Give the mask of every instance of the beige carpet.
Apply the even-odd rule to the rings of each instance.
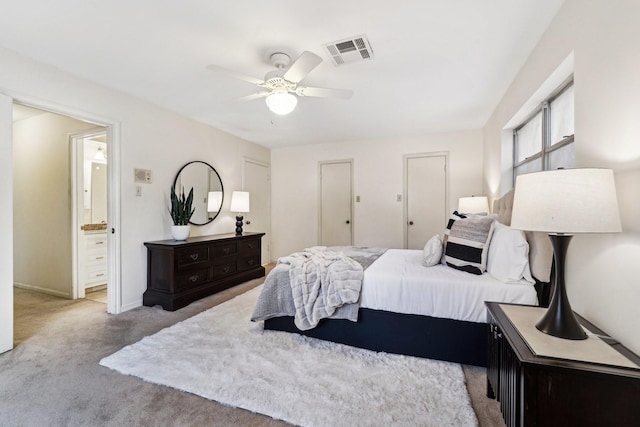
[[[121,426],[171,425],[176,426],[277,426],[289,424],[258,414],[222,405],[185,392],[145,382],[135,377],[125,376],[98,365],[101,359],[132,343],[223,302],[260,284],[263,280],[255,280],[196,302],[177,312],[168,312],[158,308],[141,307],[116,316],[107,315],[104,304],[85,300],[72,301],[16,289],[15,304],[16,336],[21,342],[14,350],[0,355],[0,424],[10,426]],[[497,403],[485,397],[485,369],[464,367],[465,375],[473,407],[482,427],[503,426]]]

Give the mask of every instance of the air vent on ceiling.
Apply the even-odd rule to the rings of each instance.
[[[362,35],[341,40],[323,45],[329,53],[335,66],[338,66],[346,64],[368,60],[373,58],[373,51],[368,40],[365,35]]]

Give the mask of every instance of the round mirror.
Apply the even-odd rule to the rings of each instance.
[[[224,194],[222,182],[218,173],[212,166],[205,162],[201,161],[193,161],[183,166],[178,173],[174,181],[174,191],[179,195],[183,188],[186,196],[193,187],[193,204],[194,212],[189,224],[198,225],[204,225],[209,223],[215,219],[218,215],[222,206]]]

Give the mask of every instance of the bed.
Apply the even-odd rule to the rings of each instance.
[[[343,253],[362,264],[362,285],[356,312],[357,322],[348,312],[350,304],[337,310],[332,317],[320,320],[315,327],[300,327],[291,311],[291,287],[274,284],[289,278],[289,266],[280,262],[267,277],[262,293],[268,293],[272,300],[284,305],[266,310],[257,305],[252,320],[263,321],[265,330],[284,331],[372,350],[448,361],[486,367],[487,342],[485,301],[546,305],[548,301],[552,251],[545,235],[526,234],[529,279],[502,281],[487,273],[471,274],[463,268],[452,268],[451,264],[437,263],[426,268],[424,264],[425,250],[358,248],[328,248]],[[494,203],[495,221],[501,230],[508,229],[513,196],[511,192]],[[447,244],[452,246],[453,236]],[[445,234],[450,230],[451,220]],[[494,252],[493,259],[498,259]]]

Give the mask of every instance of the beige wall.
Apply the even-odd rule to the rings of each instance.
[[[103,117],[119,126],[120,151],[117,159],[110,158],[119,164],[121,232],[121,280],[122,284],[121,307],[126,310],[142,304],[142,294],[146,288],[146,252],[142,242],[171,238],[170,230],[171,220],[167,210],[170,187],[176,174],[182,165],[193,160],[205,160],[217,169],[223,181],[225,192],[241,188],[244,156],[269,163],[269,150],[124,94],[73,76],[58,69],[41,64],[7,50],[0,49],[0,92],[41,107],[50,107],[63,113],[76,112],[83,117]],[[225,197],[223,211],[213,223],[206,226],[193,228],[192,235],[232,232],[235,227],[234,215],[229,212],[230,197]],[[151,169],[153,173],[153,183],[142,185],[142,197],[136,197],[133,168]],[[0,151],[11,152],[10,139],[5,137],[0,140]],[[12,251],[0,246],[0,259],[12,258]],[[2,199],[11,199],[11,192],[0,186]],[[11,285],[4,277],[0,289]]]
[[[392,140],[358,141],[279,148],[272,149],[272,259],[318,244],[318,165],[320,161],[354,159],[354,196],[360,196],[361,201],[355,204],[353,219],[355,245],[400,248],[404,247],[403,202],[396,202],[396,196],[403,193],[403,156],[407,154],[449,151],[449,208],[456,208],[458,197],[481,194],[482,190],[482,146],[481,131],[472,131],[425,135],[413,138],[400,138]]]
[[[578,167],[604,167],[613,169],[615,173],[623,233],[611,235],[576,236],[570,246],[567,261],[567,288],[573,308],[636,352],[640,354],[640,309],[640,287],[635,266],[640,259],[640,154],[640,71],[640,3],[634,0],[596,1],[566,0],[562,8],[506,94],[484,130],[484,164],[485,190],[496,197],[510,187],[504,175],[502,138],[503,128],[516,113],[564,60],[573,53],[575,82],[575,118],[576,158]]]
[[[48,113],[15,122],[13,128],[14,228],[14,282],[18,286],[46,292],[58,296],[71,298],[73,294],[72,281],[72,262],[71,197],[72,193],[69,134],[96,127],[95,125],[55,114]]]

